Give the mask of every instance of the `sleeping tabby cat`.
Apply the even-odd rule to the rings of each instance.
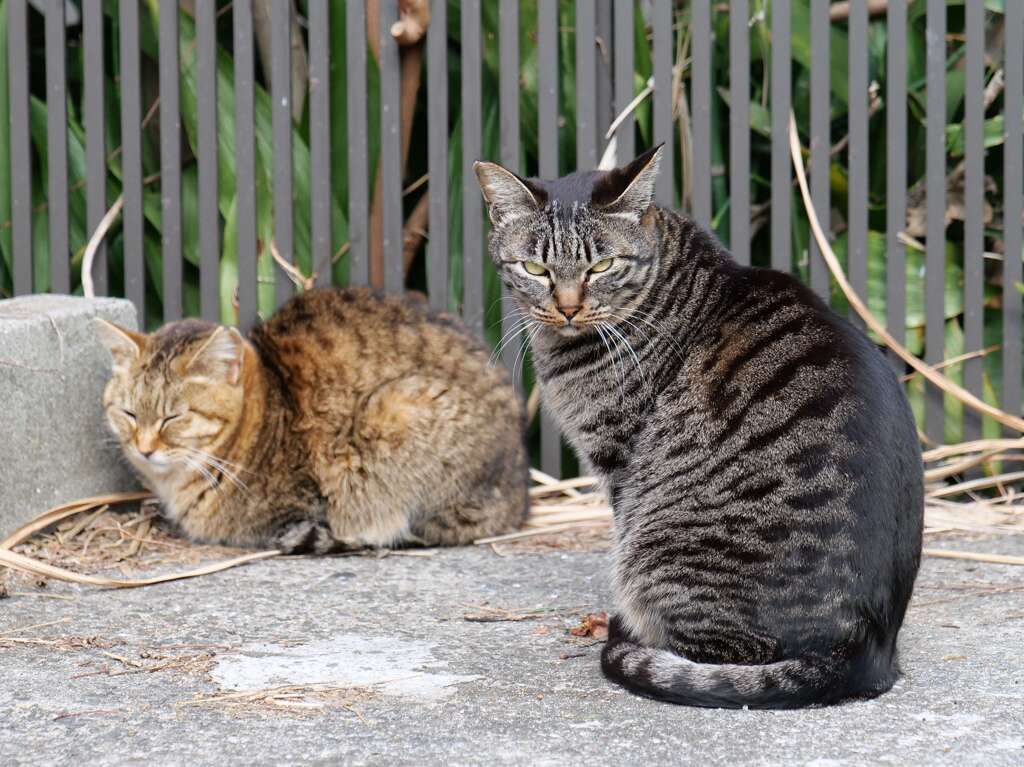
[[[613,505],[617,536],[615,582],[618,605],[601,661],[606,676],[639,693],[693,706],[787,708],[879,695],[897,678],[896,641],[919,565],[923,510],[921,456],[911,411],[892,369],[864,335],[827,308],[813,293],[787,274],[737,265],[709,233],[652,202],[661,148],[615,171],[578,173],[555,181],[523,179],[491,162],[475,166],[493,224],[489,248],[502,277],[538,330],[530,336],[544,401],[588,467],[603,479]]]
[[[409,544],[456,545],[519,527],[527,511],[527,461],[524,444],[524,412],[504,370],[490,365],[488,351],[452,320],[398,299],[378,299],[365,290],[316,290],[295,297],[245,339],[235,330],[196,320],[176,321],[147,336],[97,321],[98,333],[113,355],[114,372],[103,396],[109,422],[132,466],[161,499],[166,514],[193,540],[321,553],[344,548]]]

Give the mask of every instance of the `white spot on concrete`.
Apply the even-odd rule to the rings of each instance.
[[[482,678],[477,675],[458,675],[438,672],[432,669],[447,667],[447,662],[435,658],[432,652],[435,643],[413,640],[353,635],[342,635],[329,639],[296,646],[273,644],[255,644],[242,647],[238,655],[221,659],[210,675],[222,689],[234,691],[257,690],[286,685],[313,684],[334,684],[344,687],[370,687],[379,693],[432,702],[448,697],[456,691],[453,685]]]

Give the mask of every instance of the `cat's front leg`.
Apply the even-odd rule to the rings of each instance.
[[[356,543],[335,538],[326,522],[307,519],[289,522],[270,537],[266,544],[288,555],[301,554],[325,554],[356,550],[363,547]]]

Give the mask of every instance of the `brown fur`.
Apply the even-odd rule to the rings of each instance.
[[[97,328],[114,357],[114,373],[103,396],[110,423],[132,465],[162,500],[167,514],[194,540],[323,552],[339,548],[406,544],[451,545],[515,529],[527,511],[527,459],[524,446],[524,412],[503,368],[490,365],[487,350],[448,316],[430,316],[423,307],[391,298],[381,299],[364,290],[315,290],[294,298],[244,340],[236,331],[193,319],[172,323],[145,337],[104,323]]]

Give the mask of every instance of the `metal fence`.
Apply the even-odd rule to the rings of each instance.
[[[425,50],[428,176],[430,187],[426,279],[431,305],[449,306],[449,162],[461,164],[463,249],[461,311],[468,326],[481,333],[484,320],[485,220],[471,163],[482,156],[480,110],[463,108],[461,157],[449,157],[449,99],[468,105],[482,102],[481,60],[487,46],[497,46],[499,60],[500,148],[496,159],[521,172],[519,3],[501,0],[497,40],[481,34],[479,0],[461,3],[460,92],[449,93],[447,2],[433,0]],[[220,259],[224,240],[218,202],[219,164],[232,163],[237,191],[237,318],[245,328],[257,320],[257,228],[255,103],[257,84],[252,6],[245,0],[220,8],[210,0],[187,3],[195,20],[198,118],[199,311],[210,320],[221,317]],[[360,2],[308,1],[310,220],[313,262],[327,264],[332,260],[332,153],[348,152],[348,280],[357,285],[369,281],[371,180],[369,176],[366,7]],[[14,293],[32,292],[33,199],[28,20],[32,5],[44,9],[51,291],[70,292],[65,0],[6,0]],[[118,46],[125,294],[144,313],[145,286],[139,2],[118,3],[118,39],[105,39],[103,0],[81,0],[87,230],[94,231],[108,210],[104,48]],[[626,109],[640,91],[634,75],[635,8],[632,2],[575,0],[576,167],[595,168],[608,143],[604,134],[619,114],[614,140],[620,161],[637,154],[634,115]],[[1021,215],[1023,209],[1024,2],[1005,4],[1005,254],[1002,284],[1002,406],[1018,413],[1021,400]],[[927,0],[927,114],[926,361],[936,365],[944,360],[945,220],[947,162],[944,103],[946,2]],[[159,0],[160,165],[163,307],[166,321],[182,315],[182,255],[179,0]],[[964,336],[967,351],[982,349],[984,157],[983,116],[984,4],[966,3]],[[888,3],[887,101],[887,319],[890,331],[902,340],[906,305],[905,250],[900,238],[907,216],[907,3]],[[400,12],[396,0],[380,0],[377,34],[379,46],[380,190],[383,214],[384,288],[399,293],[404,287],[399,46],[390,31]],[[854,288],[867,290],[869,109],[867,0],[849,4],[849,119],[848,270]],[[773,0],[771,63],[771,266],[790,271],[795,199],[786,130],[792,104],[790,0]],[[687,105],[694,149],[688,169],[689,215],[711,226],[713,163],[709,152],[714,94],[712,15],[724,13],[724,3],[692,0]],[[294,232],[290,66],[292,16],[287,2],[272,3],[273,235],[283,260],[292,261]],[[810,161],[814,205],[827,223],[829,201],[830,97],[829,2],[811,0]],[[537,49],[539,175],[558,175],[559,4],[543,0],[538,4]],[[728,242],[737,261],[749,264],[751,235],[751,112],[746,99],[733,97],[729,112],[728,184],[730,201]],[[651,0],[644,4],[652,35],[653,140],[679,152],[672,98],[678,29],[672,0]],[[218,152],[216,15],[230,12],[234,43],[234,157]],[[750,37],[743,23],[728,25],[729,91],[734,94],[750,93]],[[328,89],[332,73],[348,77],[348,146],[332,146]],[[344,13],[347,21],[347,61],[330,62],[329,16]],[[926,399],[925,431],[937,442],[943,439],[943,394],[933,389]],[[560,463],[559,437],[550,423],[542,424],[542,466],[557,475]],[[830,290],[827,267],[811,244],[808,282],[824,295]],[[965,388],[982,397],[982,363],[978,358],[965,362]],[[107,253],[101,245],[92,271],[98,294],[109,290]],[[676,162],[669,161],[657,193],[660,202],[672,205]],[[750,18],[750,0],[728,0],[730,18]],[[278,303],[295,289],[284,270],[276,271]],[[979,419],[968,414],[964,437],[980,435]],[[316,269],[318,282],[330,281],[330,269]]]

